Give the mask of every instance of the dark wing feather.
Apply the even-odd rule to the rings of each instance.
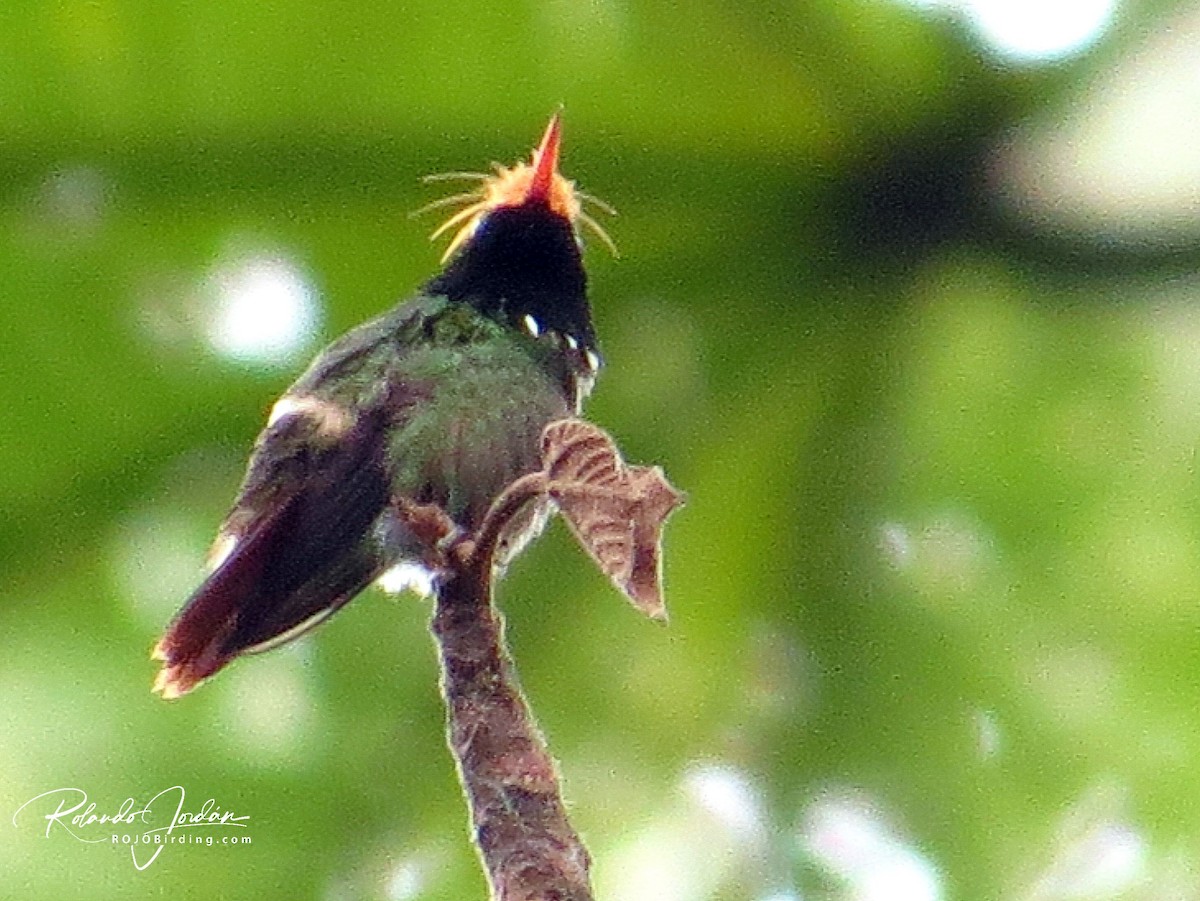
[[[165,663],[156,686],[167,697],[185,693],[238,655],[283,643],[331,615],[378,576],[385,560],[367,534],[389,500],[389,482],[385,461],[386,411],[379,410],[362,414],[354,426],[333,447],[323,450],[288,496],[274,499],[269,511],[246,529],[230,554],[192,595],[154,652]]]

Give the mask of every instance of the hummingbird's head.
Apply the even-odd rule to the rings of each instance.
[[[465,203],[431,235],[431,241],[457,227],[442,259],[443,263],[468,243],[488,218],[502,210],[523,210],[548,214],[566,222],[578,241],[578,224],[591,229],[616,256],[616,247],[601,225],[581,207],[585,201],[610,214],[615,213],[607,204],[577,189],[574,183],[562,176],[558,169],[561,134],[561,114],[555,113],[529,163],[519,162],[510,168],[493,163],[493,174],[459,172],[427,177],[428,181],[459,179],[475,180],[480,183],[478,189],[438,200],[422,210]]]
[[[590,374],[597,368],[596,340],[587,297],[579,231],[580,224],[592,229],[615,251],[605,231],[582,208],[582,202],[594,202],[602,209],[609,209],[581,191],[559,173],[560,117],[554,115],[529,163],[521,162],[510,168],[496,165],[494,174],[454,173],[444,178],[471,178],[480,182],[477,190],[436,202],[435,207],[466,203],[433,234],[434,238],[457,227],[444,258],[445,269],[423,287],[427,294],[469,304],[481,312],[544,341],[555,341]]]

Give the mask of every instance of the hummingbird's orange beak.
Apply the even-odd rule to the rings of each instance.
[[[534,154],[533,164],[534,170],[526,197],[526,201],[544,202],[548,201],[557,171],[560,143],[560,113],[556,112],[551,119],[540,143]]]

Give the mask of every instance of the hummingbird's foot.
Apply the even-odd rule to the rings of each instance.
[[[452,562],[453,567],[460,571],[465,570],[472,565],[475,559],[478,545],[473,536],[459,534],[450,538],[444,545],[445,552]]]
[[[419,504],[406,497],[398,497],[393,500],[393,505],[405,525],[422,546],[422,562],[437,573],[452,567],[459,561],[456,547],[464,538],[460,528],[441,507],[435,504]]]

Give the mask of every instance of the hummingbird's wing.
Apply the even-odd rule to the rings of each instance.
[[[188,601],[154,651],[165,664],[155,687],[168,697],[184,693],[241,654],[265,649],[295,637],[337,611],[378,576],[386,563],[367,534],[389,501],[389,484],[385,455],[387,410],[360,412],[353,425],[334,442],[319,448],[296,447],[284,458],[291,471],[287,480],[272,479],[277,489],[257,510],[240,504],[228,522],[239,523],[223,534],[232,549]],[[257,456],[267,458],[270,443],[287,441],[286,422],[277,431],[269,431]]]

